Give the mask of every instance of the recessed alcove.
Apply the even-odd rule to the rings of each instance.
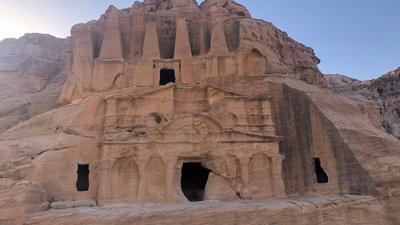
[[[315,172],[318,184],[319,183],[328,183],[329,179],[327,174],[321,165],[321,163],[320,158],[314,158],[314,162]]]
[[[78,164],[77,177],[76,187],[78,192],[88,191],[89,189],[89,172],[90,174],[89,168],[89,164]]]
[[[162,85],[167,85],[169,83],[175,83],[176,81],[175,75],[175,71],[172,69],[161,69],[160,72],[160,78],[159,85],[164,86]]]
[[[202,201],[204,198],[204,193],[210,171],[209,169],[205,168],[199,163],[183,163],[181,181],[181,185],[182,191],[186,197],[189,201],[194,202]]]

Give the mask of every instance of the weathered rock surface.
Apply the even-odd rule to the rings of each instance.
[[[337,76],[331,75],[326,76],[328,82],[334,90],[345,93],[354,92],[360,94],[376,103],[380,113],[382,123],[387,132],[400,139],[400,96],[399,92],[400,86],[400,68],[383,75],[377,79],[366,81],[357,81],[349,79],[342,79],[343,83],[335,82],[337,80]]]
[[[9,225],[22,224],[24,220],[26,214],[31,214],[37,212],[46,210],[48,206],[46,192],[40,184],[33,182],[17,182],[12,180],[8,180],[0,179],[0,224],[5,225]]]
[[[104,225],[109,224],[122,225],[134,223],[147,225],[158,224],[176,224],[178,225],[189,224],[199,225],[204,224],[214,224],[263,225],[267,224],[286,225],[300,224],[309,225],[356,225],[360,224],[375,225],[387,224],[383,218],[384,212],[381,204],[377,199],[367,196],[326,196],[322,197],[311,197],[298,199],[278,200],[266,202],[262,201],[253,202],[249,201],[217,202],[210,202],[191,204],[142,206],[144,205],[131,206],[127,205],[123,206],[117,206],[93,208],[84,208],[60,210],[51,210],[45,213],[33,215],[31,219],[23,224],[29,225],[72,224],[91,224]]]
[[[7,205],[0,205],[0,212],[8,212],[0,220],[6,224],[123,224],[135,222],[142,224],[209,224],[395,224],[399,221],[397,200],[400,195],[400,141],[385,131],[377,108],[363,96],[353,93],[340,94],[324,87],[326,83],[317,67],[319,61],[312,49],[298,43],[269,23],[251,18],[247,9],[231,0],[207,0],[199,6],[194,0],[146,0],[132,4],[132,8],[119,10],[111,6],[98,21],[75,25],[71,31],[71,62],[56,54],[54,65],[62,71],[68,71],[68,78],[58,99],[65,106],[44,108],[43,113],[20,123],[0,134],[0,182],[4,187],[0,194],[0,198],[9,199],[19,191],[17,183],[26,185],[37,198],[14,203],[16,207],[32,206],[33,210],[25,210],[11,214]],[[329,83],[344,92],[350,91],[344,83],[358,83],[347,78],[331,78]],[[67,51],[69,45],[60,40],[59,52]],[[209,201],[191,204],[187,201]]]
[[[375,80],[372,80],[368,88],[368,90],[372,93],[370,98],[375,100],[379,104],[380,112],[383,118],[383,125],[387,131],[396,137],[400,139],[400,83],[400,68],[390,72]]]
[[[28,34],[18,39],[6,39],[0,42],[0,131],[3,131],[20,122],[28,119],[54,108],[58,106],[56,102],[68,73],[69,69],[68,40],[60,39],[48,35],[34,34]]]
[[[400,76],[400,69],[397,69],[386,74],[374,80],[364,81],[355,81],[350,78],[344,78],[341,76],[338,80],[338,76],[334,75],[326,75],[328,83],[335,91],[348,95],[360,94],[370,101],[379,113],[379,119],[381,126],[385,129],[387,133],[392,135],[398,139],[400,139],[400,134],[399,130],[400,124],[399,111],[400,107],[399,103],[400,96],[398,95]],[[385,207],[387,211],[387,217],[392,224],[400,224],[400,219],[395,212],[399,210],[398,206],[399,197],[395,188],[398,184],[398,181],[393,181],[391,185],[385,182],[380,185],[382,189],[387,189],[388,191],[386,195],[390,197],[385,199]],[[377,149],[386,149],[380,158],[379,156],[376,161],[387,162],[390,164],[382,166],[386,172],[382,170],[380,177],[384,178],[398,173],[396,171],[391,169],[398,167],[393,164],[399,161],[398,157],[388,156],[384,156],[387,150],[386,145],[378,144],[373,144],[376,146],[381,146]],[[394,146],[395,152],[396,153],[400,151],[399,145]]]
[[[362,81],[343,75],[337,74],[327,74],[326,73],[325,78],[327,81],[327,87],[328,87],[340,93],[352,91],[354,86],[356,86],[362,83]]]
[[[386,133],[380,122],[379,113],[374,106],[361,96],[356,94],[346,96],[333,93],[293,81],[269,78],[273,82],[279,82],[284,85],[274,91],[276,101],[274,105],[277,117],[277,133],[288,138],[281,143],[281,151],[289,150],[283,154],[288,158],[284,162],[284,170],[287,165],[292,172],[298,173],[292,181],[287,181],[286,188],[292,187],[294,192],[313,191],[315,187],[309,187],[310,182],[298,183],[300,174],[313,174],[312,167],[306,167],[307,163],[295,165],[308,160],[306,158],[290,161],[298,157],[304,157],[310,154],[309,158],[320,158],[322,164],[326,164],[327,171],[331,165],[334,172],[338,177],[337,181],[341,192],[345,191],[355,194],[378,194],[382,196],[389,196],[398,191],[397,187],[399,164],[399,140]],[[330,186],[335,184],[329,180]],[[287,175],[286,179],[292,177]],[[287,103],[290,107],[286,108]]]
[[[289,77],[294,77],[315,85],[324,85],[325,81],[316,66],[319,62],[312,49],[304,46],[289,38],[287,34],[274,27],[272,24],[257,20],[251,19],[247,9],[231,0],[209,0],[204,2],[199,6],[193,0],[181,1],[153,1],[147,0],[141,3],[135,3],[131,9],[120,10],[110,7],[98,21],[77,25],[72,28],[73,58],[72,71],[65,84],[59,102],[68,103],[88,96],[95,91],[103,91],[130,86],[145,86],[152,85],[154,81],[151,77],[146,78],[139,76],[144,73],[151,73],[153,65],[152,58],[167,59],[181,59],[182,76],[178,78],[185,84],[193,82],[198,83],[211,77],[226,76],[234,74],[246,75],[265,74],[283,74]],[[224,62],[219,68],[215,68],[217,57],[207,58],[211,56],[224,56]],[[180,55],[179,49],[175,44],[185,44],[181,48],[186,48],[191,54]],[[157,64],[153,67],[162,66]]]

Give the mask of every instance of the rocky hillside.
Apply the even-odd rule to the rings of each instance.
[[[378,108],[381,116],[382,123],[386,131],[398,138],[400,138],[400,68],[387,73],[376,79],[367,81],[360,81],[341,75],[326,75],[326,79],[330,88],[334,89],[335,91],[343,93],[350,92],[355,92],[360,94],[370,100],[376,102]]]
[[[69,46],[69,40],[56,38],[50,35],[36,34],[27,34],[18,39],[6,39],[0,42],[0,131],[3,131],[20,122],[47,111],[57,106],[56,101],[60,93],[68,73],[70,53],[68,52]]]
[[[400,224],[400,141],[388,132],[396,135],[396,124],[400,124],[395,104],[398,76],[392,75],[382,80],[363,82],[341,76],[331,76],[328,80],[334,91],[325,87],[326,82],[318,67],[319,60],[312,49],[297,42],[270,23],[252,18],[246,8],[231,0],[205,0],[200,6],[193,0],[144,0],[136,3],[130,8],[120,10],[111,6],[98,20],[76,25],[71,29],[71,38],[64,40],[45,35],[27,35],[18,40],[10,39],[0,42],[0,128],[6,132],[0,132],[0,225],[95,224],[182,224],[214,224],[260,225],[265,224],[288,225],[296,224],[323,225],[329,224],[372,225]],[[185,177],[199,178],[196,174],[206,174],[200,183]],[[196,199],[184,195],[191,192],[200,196]],[[194,169],[185,169],[187,165],[197,165]],[[364,97],[376,101],[375,106]],[[57,102],[66,104],[57,108]]]
[[[362,83],[362,82],[358,80],[344,75],[336,74],[326,74],[325,77],[326,78],[328,87],[340,93],[351,91],[353,90],[353,88]]]

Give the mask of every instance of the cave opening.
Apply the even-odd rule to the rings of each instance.
[[[76,185],[77,191],[81,192],[88,191],[89,189],[89,172],[90,174],[89,168],[89,164],[78,164],[77,176],[77,180]]]
[[[169,83],[175,83],[176,81],[175,75],[175,71],[172,69],[161,69],[160,72],[160,78],[159,85],[163,86]]]
[[[316,174],[317,182],[320,183],[328,183],[329,179],[327,174],[323,168],[322,169],[320,158],[314,158],[315,174]]]
[[[192,162],[188,163],[183,163],[181,181],[181,185],[182,191],[186,197],[189,201],[194,202],[203,201],[204,197],[204,193],[210,171],[209,169],[203,167],[200,163],[195,163]]]

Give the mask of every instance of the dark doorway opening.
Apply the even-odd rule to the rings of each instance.
[[[199,163],[184,163],[182,168],[181,185],[182,190],[187,199],[192,202],[202,201],[204,197],[204,193],[209,174],[211,172],[209,169],[205,168]]]
[[[174,83],[176,82],[175,73],[173,69],[161,69],[160,72],[160,80],[159,85],[165,85],[169,83]]]
[[[328,183],[328,176],[324,170],[321,165],[320,158],[314,158],[315,172],[318,184],[319,183]]]
[[[89,173],[90,173],[88,164],[78,164],[77,177],[76,187],[78,191],[82,192],[84,191],[88,191],[89,189]]]

